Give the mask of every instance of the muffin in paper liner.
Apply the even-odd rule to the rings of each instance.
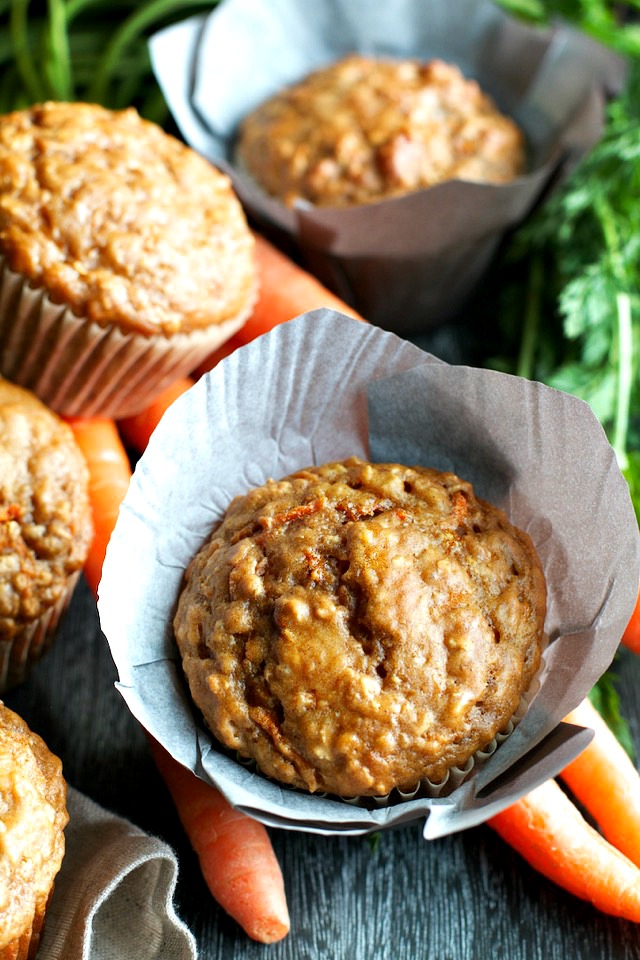
[[[66,588],[56,603],[51,606],[36,620],[22,624],[17,633],[11,638],[0,637],[0,694],[16,686],[25,680],[34,665],[50,648],[54,640],[60,621],[67,609],[80,576],[80,570],[68,577]]]
[[[59,622],[69,603],[87,557],[93,533],[87,464],[70,427],[28,390],[0,378],[0,615],[0,693],[22,682],[53,642]]]
[[[66,802],[66,786],[60,762],[38,735],[32,732],[24,721],[0,702],[0,787],[3,798],[3,808],[0,817],[3,827],[0,839],[0,863],[2,875],[0,914],[0,960],[34,960],[37,954],[50,900],[65,851],[64,830],[68,821]]]
[[[229,174],[243,203],[262,230],[293,252],[333,291],[373,323],[405,335],[416,334],[460,314],[506,238],[600,138],[606,100],[621,89],[625,73],[622,59],[564,24],[544,31],[514,19],[489,0],[461,0],[446,5],[438,0],[403,0],[392,5],[377,5],[374,0],[324,0],[303,6],[294,0],[223,0],[214,11],[166,28],[151,38],[150,53],[155,74],[184,139]],[[527,170],[511,182],[499,184],[452,180],[393,199],[347,208],[323,208],[300,202],[292,209],[263,192],[236,161],[236,141],[239,124],[259,103],[310,73],[353,52],[369,56],[428,61],[436,58],[458,65],[466,77],[477,80],[504,113],[512,117],[524,133],[528,147]]]
[[[172,381],[188,373],[243,325],[255,304],[257,281],[253,237],[229,178],[179,140],[143,118],[133,108],[113,111],[96,104],[50,101],[0,115],[0,374],[32,390],[55,411],[66,416],[126,417],[142,410]]]
[[[550,388],[498,372],[448,365],[388,332],[323,309],[299,317],[233,353],[169,408],[138,464],[107,552],[98,601],[101,623],[119,672],[118,688],[135,716],[173,756],[208,782],[215,784],[236,807],[273,826],[323,833],[365,833],[426,816],[425,837],[439,836],[481,822],[562,768],[590,740],[590,733],[561,722],[610,664],[636,600],[640,566],[640,542],[629,493],[602,428],[586,403]],[[387,805],[361,806],[291,790],[257,775],[220,749],[207,731],[189,697],[172,628],[173,614],[186,568],[236,494],[304,466],[354,456],[378,462],[417,464],[448,470],[470,481],[479,496],[505,510],[511,521],[531,536],[543,565],[548,587],[547,646],[528,708],[508,736],[444,796],[392,797]]]
[[[199,331],[166,337],[161,334],[150,336],[123,332],[114,324],[104,327],[96,322],[77,315],[69,308],[52,300],[43,289],[32,286],[24,277],[10,269],[4,258],[0,258],[0,374],[34,393],[53,410],[63,416],[102,416],[119,419],[136,414],[173,381],[188,374],[244,324],[251,311],[253,300],[239,316]]]

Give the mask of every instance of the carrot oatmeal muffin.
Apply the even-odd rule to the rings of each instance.
[[[348,206],[398,196],[455,178],[496,183],[508,182],[524,171],[524,137],[514,121],[502,114],[475,81],[466,79],[457,66],[438,60],[424,63],[414,60],[397,61],[352,55],[312,74],[259,105],[240,125],[237,156],[250,175],[271,195],[290,205],[301,199],[320,206]]]
[[[192,695],[212,733],[226,746],[255,761],[263,773],[291,786],[345,796],[384,796],[394,789],[409,790],[425,779],[436,782],[488,744],[513,716],[539,665],[547,595],[541,565],[529,536],[512,525],[502,511],[476,497],[470,484],[450,473],[395,464],[372,464],[355,458],[301,470],[279,481],[271,481],[232,501],[222,522],[191,563],[175,614],[175,634]]]
[[[56,102],[38,105],[0,117],[0,252],[3,268],[0,280],[0,373],[36,392],[49,406],[62,414],[124,416],[137,412],[172,379],[188,372],[246,322],[256,295],[253,238],[229,179],[194,151],[138,115],[134,108],[114,112],[93,104]]]
[[[64,855],[64,829],[68,821],[66,805],[66,788],[60,761],[20,717],[0,703],[0,960],[31,960],[35,957],[50,895]]]
[[[88,473],[85,461],[69,427],[30,393],[0,378],[0,691],[23,680],[33,663],[51,643],[58,620],[69,600],[86,558],[92,537],[92,524],[88,493]]]

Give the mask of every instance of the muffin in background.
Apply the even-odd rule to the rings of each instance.
[[[0,702],[0,960],[32,960],[36,955],[49,900],[65,851],[64,829],[68,821],[66,805],[66,784],[63,777],[61,762],[19,716]]]
[[[511,181],[525,169],[525,143],[523,134],[514,121],[502,114],[476,81],[467,79],[457,66],[438,59],[423,63],[417,60],[392,60],[353,54],[312,73],[262,103],[244,119],[239,130],[238,159],[264,191],[291,206],[300,200],[321,206],[343,207],[392,198],[455,178],[480,182],[503,183]]]
[[[305,469],[234,498],[220,525],[189,566],[175,617],[175,633],[191,693],[213,735],[225,746],[254,761],[264,774],[293,787],[347,797],[384,797],[394,789],[408,793],[443,780],[453,768],[465,768],[513,719],[540,665],[547,597],[544,573],[530,536],[510,523],[504,512],[475,496],[472,486],[451,473],[397,464],[373,464],[356,458]]]
[[[88,491],[88,473],[86,463],[69,427],[31,393],[0,378],[0,671],[0,692],[23,681],[33,664],[51,644],[60,617],[69,601],[87,556],[93,533]]]
[[[202,359],[243,325],[251,310],[257,289],[252,236],[229,179],[201,156],[130,109],[115,112],[93,104],[51,102],[0,116],[0,374],[32,390],[50,407],[63,415],[124,417],[138,412],[169,382],[195,368]]]

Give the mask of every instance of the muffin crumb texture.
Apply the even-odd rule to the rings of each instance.
[[[348,206],[399,196],[455,178],[504,184],[525,170],[525,141],[517,123],[502,113],[475,80],[466,79],[458,67],[438,59],[425,63],[414,60],[387,60],[354,54],[313,73],[265,101],[247,116],[239,128],[238,158],[251,176],[270,194],[292,207],[299,200],[322,206]]]
[[[27,953],[21,953],[23,945],[27,947],[28,955],[32,957],[50,893],[64,855],[64,828],[68,820],[66,805],[66,788],[60,761],[20,717],[0,703],[0,949],[10,951],[0,955],[23,958]]]
[[[0,640],[9,641],[20,632],[23,626],[38,619],[67,592],[70,577],[84,565],[92,535],[92,524],[88,496],[88,473],[86,464],[69,427],[28,392],[0,379]]]
[[[0,116],[0,249],[11,269],[45,291],[54,302],[68,305],[73,312],[104,327],[111,325],[147,336],[187,333],[247,315],[256,294],[253,239],[229,179],[198,154],[154,124],[141,118],[133,108],[113,112],[94,104],[50,102]]]
[[[512,525],[502,511],[477,498],[470,484],[449,473],[395,464],[372,464],[355,458],[299,471],[280,481],[271,481],[233,500],[220,526],[190,564],[175,616],[175,632],[191,693],[213,734],[226,746],[255,761],[263,773],[291,786],[348,797],[384,796],[394,789],[411,790],[424,778],[436,782],[488,744],[513,715],[538,666],[543,636],[546,593],[541,565],[529,536]]]

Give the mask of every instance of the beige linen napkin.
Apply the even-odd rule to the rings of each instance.
[[[37,960],[187,960],[195,960],[198,954],[194,938],[176,914],[173,904],[178,868],[176,856],[166,843],[147,834],[126,820],[106,811],[84,795],[69,787],[68,804],[70,819],[66,831],[66,852],[48,912]]]

